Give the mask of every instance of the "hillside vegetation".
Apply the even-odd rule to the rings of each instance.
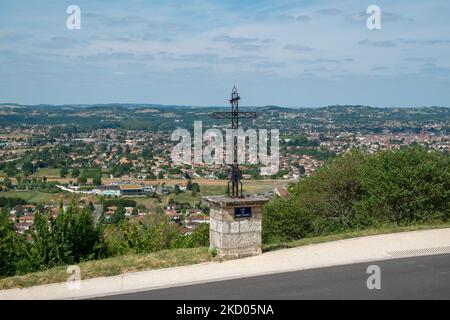
[[[202,225],[195,229],[192,234],[184,236],[178,232],[178,226],[166,216],[161,213],[151,214],[138,221],[132,221],[126,218],[123,207],[116,212],[111,218],[114,222],[108,223],[101,217],[99,223],[94,223],[92,206],[79,207],[74,199],[65,211],[61,203],[60,214],[55,218],[49,218],[49,213],[36,213],[33,226],[30,231],[29,235],[32,241],[27,241],[26,236],[16,233],[7,209],[0,210],[0,278],[47,270],[55,267],[127,255],[152,253],[168,249],[173,249],[203,247],[208,245],[209,228],[207,224]]]
[[[368,155],[356,150],[329,162],[309,177],[291,186],[289,198],[275,198],[264,207],[263,224],[263,238],[265,250],[315,243],[364,235],[396,231],[415,230],[427,227],[448,226],[450,214],[450,157],[447,153],[428,151],[420,146]],[[41,283],[39,276],[43,276],[51,282],[60,280],[64,271],[63,266],[80,263],[87,268],[93,267],[90,277],[115,274],[125,272],[131,268],[133,259],[167,250],[174,250],[175,260],[169,263],[162,262],[155,265],[145,260],[137,270],[149,268],[189,264],[212,259],[207,253],[209,227],[205,224],[198,228],[189,236],[181,236],[177,230],[177,226],[161,213],[149,215],[144,220],[133,222],[125,218],[123,210],[117,216],[114,223],[107,224],[102,218],[96,225],[93,220],[93,206],[79,207],[74,200],[66,211],[61,208],[58,218],[48,220],[48,212],[37,214],[30,234],[31,242],[15,232],[13,224],[6,209],[0,211],[0,278],[30,274],[30,277],[15,277],[13,282],[1,281],[6,287],[25,286]],[[4,206],[12,206],[24,200],[21,199],[0,198]],[[196,255],[195,250],[189,248],[202,248],[201,260]],[[113,274],[108,271],[108,265],[116,265]],[[123,257],[129,257],[125,264]]]
[[[382,152],[369,156],[359,151],[353,151],[326,164],[311,176],[290,187],[290,195],[287,199],[277,198],[264,207],[263,224],[263,242],[270,243],[297,240],[302,238],[389,225],[407,225],[427,223],[448,222],[450,215],[450,156],[446,153],[429,151],[421,147],[411,147],[393,151]]]

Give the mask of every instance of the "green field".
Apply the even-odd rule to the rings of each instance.
[[[174,199],[177,203],[188,203],[195,204],[202,200],[202,197],[206,196],[217,195],[224,195],[226,191],[226,184],[210,185],[200,184],[200,191],[197,195],[193,197],[190,191],[185,192],[177,195],[173,194],[161,197],[161,203],[167,203],[170,198]],[[275,187],[281,185],[281,183],[277,181],[261,180],[253,180],[249,181],[244,181],[244,193],[251,194],[255,194],[263,192],[273,191]],[[147,207],[153,206],[156,201],[155,199],[142,197],[127,197],[127,199],[135,200],[138,204],[142,204]]]
[[[221,186],[203,186],[205,187],[200,186],[201,192],[194,197],[193,198],[190,191],[178,194],[179,195],[171,194],[166,196],[162,196],[160,206],[168,203],[169,199],[173,199],[179,203],[186,203],[195,204],[201,201],[203,196],[214,195],[219,195],[224,193],[224,188]],[[155,208],[158,203],[157,199],[153,198],[141,197],[126,197],[125,199],[135,200],[138,205],[143,205],[148,208]]]
[[[178,202],[182,203],[185,202],[193,203],[197,203],[201,200],[203,196],[220,195],[224,195],[226,191],[226,185],[204,185],[200,184],[200,192],[193,198],[190,191],[178,195],[172,194],[163,198],[172,198]],[[275,187],[280,183],[272,181],[256,180],[251,181],[244,181],[244,194],[256,194],[264,192],[273,191]],[[195,182],[195,180],[192,181]]]
[[[44,204],[59,203],[61,198],[70,199],[71,194],[65,193],[59,193],[53,194],[45,193],[32,190],[34,191],[6,191],[0,192],[0,197],[18,197],[23,199],[29,202],[38,204],[40,203]]]
[[[60,177],[60,169],[48,168],[42,168],[37,171],[37,172],[33,174],[33,177]]]
[[[243,183],[243,187],[244,193],[252,194],[256,194],[266,192],[273,191],[275,187],[278,187],[287,186],[288,182],[289,181],[273,180],[244,180]]]
[[[166,197],[167,198],[172,198],[178,202],[182,203],[183,202],[197,203],[201,200],[203,196],[215,195],[219,195],[224,193],[224,187],[220,186],[208,186],[200,185],[200,192],[194,197],[192,196],[190,191],[183,193],[177,194],[179,195],[172,194]]]
[[[74,195],[66,192],[51,194],[33,190],[34,191],[8,191],[0,192],[0,196],[7,197],[18,197],[32,203],[52,204],[59,203],[60,199],[64,199],[65,202],[69,201]],[[197,195],[193,197],[190,191],[185,192],[177,195],[173,194],[161,197],[161,203],[167,203],[170,198],[171,198],[180,203],[188,203],[195,204],[202,200],[202,196],[221,195],[225,194],[226,189],[226,185],[222,184],[210,185],[200,184],[200,191]],[[251,194],[255,194],[263,192],[272,191],[274,187],[280,185],[280,182],[276,181],[260,180],[254,180],[250,181],[244,181],[244,193]],[[142,204],[148,208],[151,208],[155,206],[156,200],[151,198],[141,197],[126,198],[135,200],[138,204]],[[38,173],[44,176],[49,175],[59,169],[43,169]],[[95,196],[87,195],[78,195],[76,197],[89,198],[97,202],[101,199]]]

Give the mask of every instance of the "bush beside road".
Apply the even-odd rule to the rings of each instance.
[[[79,264],[81,271],[83,280],[100,277],[109,277],[134,272],[189,265],[215,261],[207,247],[196,248],[165,250],[156,253],[136,255],[127,255],[100,260],[83,262]],[[348,239],[392,233],[406,232],[426,230],[450,228],[450,223],[445,224],[421,225],[404,227],[394,226],[386,226],[382,228],[334,234],[326,236],[306,238],[297,241],[267,244],[263,246],[263,251],[266,252],[289,248],[293,248]],[[55,283],[65,282],[70,275],[66,272],[68,266],[61,266],[40,272],[0,279],[0,290],[5,290],[17,288],[24,288]]]

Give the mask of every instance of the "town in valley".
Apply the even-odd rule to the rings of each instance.
[[[194,121],[203,121],[204,130],[211,128],[226,130],[230,123],[211,119],[209,113],[226,109],[221,107],[163,106],[157,105],[49,105],[27,106],[15,104],[1,104],[0,109],[0,206],[11,207],[10,216],[18,233],[26,234],[32,226],[37,211],[48,211],[51,218],[56,218],[61,210],[75,197],[80,206],[91,205],[97,221],[101,218],[111,222],[125,218],[138,220],[152,213],[164,214],[178,225],[180,234],[190,234],[198,226],[209,222],[207,205],[202,202],[202,196],[224,194],[229,174],[226,166],[201,164],[174,165],[170,158],[174,144],[169,137],[177,127],[192,130]],[[355,148],[371,153],[417,144],[446,153],[450,152],[450,109],[442,107],[404,108],[376,108],[365,106],[331,106],[323,108],[293,108],[274,106],[260,107],[245,107],[241,109],[258,112],[258,119],[242,120],[242,128],[272,128],[280,131],[280,168],[275,175],[262,175],[260,165],[243,165],[242,172],[246,193],[283,197],[288,195],[287,187],[292,183],[310,175],[327,161]]]

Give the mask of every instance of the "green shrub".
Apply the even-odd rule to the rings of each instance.
[[[290,187],[290,196],[286,199],[274,199],[264,207],[263,224],[263,241],[267,243],[294,240],[313,235],[324,235],[343,231],[368,228],[386,224],[404,225],[428,222],[447,222],[450,216],[450,155],[441,152],[429,151],[422,147],[417,146],[391,151],[384,151],[370,156],[359,151],[353,151],[331,161],[320,168],[311,176]]]
[[[401,149],[395,152],[382,152],[368,158],[361,167],[358,179],[363,189],[364,197],[356,205],[357,210],[363,214],[382,222],[392,222],[404,224],[415,222],[447,221],[450,213],[450,156],[437,152],[427,152],[425,148],[416,147]]]
[[[179,236],[178,226],[165,216],[157,214],[146,215],[143,221],[131,221],[126,219],[117,225],[108,225],[105,229],[103,235],[103,240],[106,245],[108,256],[113,256],[137,253],[137,254],[154,252],[175,247]]]
[[[285,199],[277,198],[265,206],[264,209],[262,225],[262,235],[264,243],[270,243],[288,241],[303,238],[312,232],[312,225],[313,221],[312,217],[308,211],[298,205],[294,199]]]

